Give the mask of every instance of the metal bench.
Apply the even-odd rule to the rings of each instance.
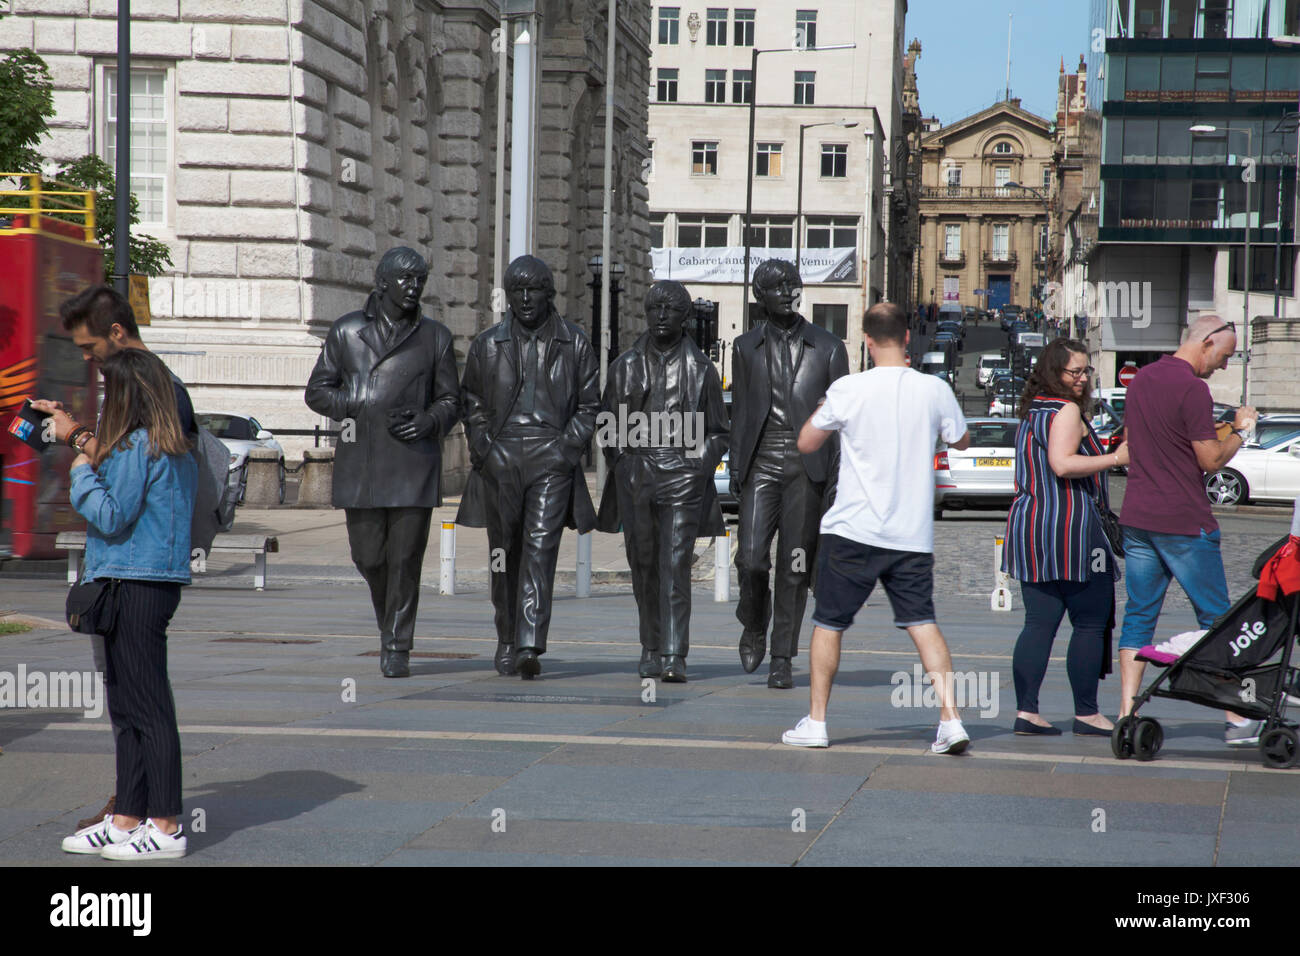
[[[259,591],[264,589],[266,578],[266,554],[278,552],[278,538],[271,536],[222,534],[216,538],[210,552],[253,555],[255,563],[254,576],[254,588]],[[56,536],[56,548],[67,550],[67,578],[69,586],[75,585],[80,578],[86,544],[86,532],[62,532]],[[201,563],[195,570],[201,574],[204,569]]]

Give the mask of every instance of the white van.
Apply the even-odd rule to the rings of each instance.
[[[949,363],[949,355],[945,352],[936,351],[923,353],[918,370],[924,374],[932,374],[941,376],[951,384],[953,371]]]
[[[977,364],[977,385],[982,388],[986,386],[989,377],[994,370],[1004,370],[1010,367],[1009,359],[1005,357],[999,352],[983,353]]]

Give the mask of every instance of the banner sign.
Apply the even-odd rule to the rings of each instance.
[[[731,247],[685,248],[664,247],[651,249],[654,277],[655,281],[670,279],[684,282],[743,283],[745,278],[743,268],[744,246]],[[853,247],[824,249],[802,249],[801,254],[801,274],[805,284],[856,282],[857,249]],[[775,258],[794,262],[794,249],[751,248],[751,272],[765,260]]]

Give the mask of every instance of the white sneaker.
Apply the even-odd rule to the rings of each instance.
[[[133,832],[129,841],[104,847],[100,855],[103,859],[119,861],[183,858],[186,854],[187,840],[178,824],[176,833],[169,835],[160,830],[152,819],[148,819],[142,826]]]
[[[938,754],[961,754],[970,743],[970,739],[959,719],[953,721],[940,723],[935,742],[931,746],[932,752]]]
[[[784,733],[782,737],[782,742],[788,745],[806,747],[825,748],[829,746],[829,742],[825,722],[817,722],[806,716],[799,721],[795,728]]]
[[[65,852],[79,854],[99,855],[104,848],[108,846],[127,842],[135,831],[121,830],[112,824],[113,814],[108,814],[100,822],[79,830],[72,835],[63,839],[61,848]]]

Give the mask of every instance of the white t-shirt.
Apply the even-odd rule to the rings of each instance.
[[[937,436],[949,443],[959,441],[968,428],[952,388],[938,377],[903,367],[882,367],[842,377],[832,384],[823,403],[810,420],[816,428],[841,432],[840,462],[835,503],[822,519],[820,530],[872,546],[905,551],[929,553],[933,551],[934,456]]]

